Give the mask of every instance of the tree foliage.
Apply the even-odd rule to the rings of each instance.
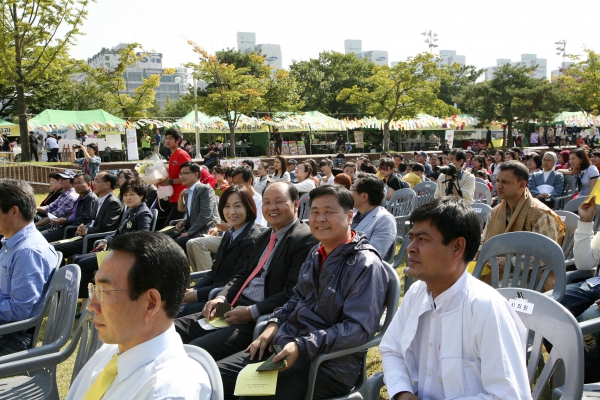
[[[452,106],[456,103],[458,103],[461,96],[461,92],[470,86],[475,84],[478,78],[484,73],[484,69],[478,69],[474,66],[470,65],[462,65],[455,63],[451,66],[441,66],[447,73],[442,76],[438,98],[447,104]],[[471,111],[462,104],[456,104],[461,109],[461,113],[465,113],[469,114]]]
[[[265,92],[263,96],[264,104],[264,108],[271,116],[274,112],[281,111],[298,111],[303,107],[304,102],[300,100],[300,96],[298,92],[298,83],[288,70],[278,69],[273,75],[273,76],[266,79]]]
[[[597,53],[590,49],[586,49],[587,59],[577,62],[566,69],[562,75],[555,79],[567,93],[571,102],[577,106],[582,112],[600,115],[600,54]]]
[[[199,56],[199,62],[186,64],[186,67],[191,68],[196,79],[203,80],[209,83],[204,94],[198,97],[198,109],[210,116],[217,116],[227,121],[230,131],[231,154],[235,154],[235,129],[242,114],[250,115],[263,107],[264,101],[263,97],[266,91],[265,81],[270,79],[270,68],[264,65],[264,57],[251,53],[247,55],[255,66],[261,64],[258,73],[250,67],[238,67],[232,63],[228,64],[220,61],[216,55],[210,54],[205,50],[189,40],[188,42]]]
[[[385,66],[377,66],[373,69],[373,73],[366,81],[366,87],[356,86],[342,90],[338,96],[338,100],[354,104],[362,105],[369,114],[385,120],[384,129],[384,151],[389,150],[389,126],[392,120],[415,117],[418,113],[425,113],[437,115],[449,115],[458,111],[438,98],[440,79],[445,73],[438,68],[435,59],[431,59],[431,54],[423,53],[409,58],[393,67]]]
[[[39,0],[35,1],[23,0],[0,0],[2,7],[2,13],[0,17],[0,65],[3,83],[8,83],[14,86],[16,94],[21,140],[23,144],[28,143],[27,114],[26,93],[37,83],[57,77],[62,73],[63,62],[68,58],[67,54],[69,45],[73,44],[77,35],[81,34],[79,27],[87,15],[87,6],[90,0]],[[24,161],[30,161],[30,155],[28,151],[23,151],[22,157]]]
[[[340,118],[348,116],[360,118],[365,115],[365,107],[361,104],[348,103],[338,97],[343,89],[355,87],[363,88],[367,86],[367,80],[372,74],[374,64],[364,59],[359,59],[353,54],[344,54],[332,51],[326,51],[320,53],[318,58],[307,61],[294,61],[290,67],[291,76],[297,81],[299,97],[304,103],[302,110],[307,111],[319,111],[328,115]]]
[[[463,94],[462,103],[473,110],[473,114],[484,124],[496,120],[507,124],[508,146],[513,146],[512,129],[513,125],[518,121],[543,120],[551,120],[561,109],[564,99],[557,85],[552,83],[545,79],[532,78],[529,74],[534,71],[536,67],[513,66],[509,64],[505,64],[496,70],[492,80],[482,82],[467,88]]]

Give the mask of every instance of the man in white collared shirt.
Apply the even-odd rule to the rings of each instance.
[[[399,309],[382,340],[380,347],[385,380],[391,399],[398,400],[464,398],[493,399],[531,399],[525,359],[526,330],[516,313],[496,290],[474,278],[466,270],[467,263],[473,259],[479,247],[480,231],[477,215],[466,201],[452,197],[444,197],[419,206],[411,216],[412,229],[410,235],[408,275],[419,279],[407,292]]]
[[[188,357],[182,343],[173,326],[173,319],[182,301],[189,275],[189,264],[183,251],[167,236],[152,232],[134,232],[120,236],[118,241],[110,242],[110,251],[102,263],[95,277],[96,286],[90,288],[91,299],[87,308],[95,313],[94,322],[100,339],[104,344],[85,365],[71,386],[67,399],[81,399],[95,382],[107,364],[117,355],[117,373],[112,382],[105,391],[93,391],[96,396],[103,399],[211,399],[211,386],[207,373],[200,364]]]

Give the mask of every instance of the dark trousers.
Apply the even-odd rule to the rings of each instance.
[[[32,147],[30,150],[31,154],[31,159],[35,158],[36,163],[37,162],[39,161],[37,152],[37,148],[36,147]]]
[[[290,369],[278,373],[276,392],[274,396],[261,397],[253,396],[248,399],[254,400],[260,399],[269,400],[301,400],[305,398],[308,382],[310,366],[310,362],[304,359],[298,359]],[[252,362],[261,361],[256,359],[252,361],[249,360],[249,353],[241,351],[220,361],[217,363],[223,383],[224,393],[225,399],[230,400],[237,398],[233,395],[238,374],[247,365]],[[319,372],[316,379],[313,399],[322,399],[336,397],[349,393],[352,388],[333,379],[323,372]],[[270,354],[263,358],[266,359]]]
[[[0,356],[4,356],[10,354],[29,349],[31,346],[32,334],[31,334],[24,331],[20,332],[15,332],[7,334],[0,336]]]
[[[179,219],[183,219],[185,215],[185,211],[183,212],[178,211],[177,206],[177,202],[169,202],[169,213],[165,222],[164,226],[168,226],[171,221]]]
[[[194,238],[195,237],[188,236],[182,237],[178,237],[184,232],[178,232],[174,229],[165,232],[165,235],[166,234],[172,238],[184,251],[187,255],[187,252],[186,245],[188,241]]]
[[[54,148],[56,149],[50,149],[48,152],[48,161],[59,161],[58,158],[58,148]]]
[[[76,254],[82,254],[83,250],[83,238],[73,242],[59,243],[54,243],[53,245],[56,251],[61,251],[64,258],[72,256]],[[90,251],[93,249],[89,248],[86,250]],[[93,242],[88,245],[93,246]]]
[[[65,226],[60,226],[55,229],[51,229],[45,230],[41,232],[44,237],[47,241],[49,243],[55,242],[64,239]],[[72,231],[73,235],[76,231]]]
[[[146,158],[150,156],[151,152],[150,148],[142,148],[143,157]]]
[[[281,155],[282,153],[282,142],[275,142],[275,151],[277,155]]]
[[[79,265],[81,271],[79,293],[78,297],[84,299],[88,297],[88,291],[87,287],[89,283],[94,283],[94,275],[98,269],[98,265],[96,253],[90,253],[82,255],[76,256],[74,259],[74,263]]]
[[[180,307],[180,308],[177,315],[176,314],[176,318],[179,318],[193,314],[201,313],[203,309],[206,302],[202,301],[203,302],[194,302],[186,304]]]
[[[200,327],[198,320],[202,318],[202,313],[196,313],[181,318],[177,318],[174,323],[176,330],[179,334],[184,344],[191,344],[202,348],[208,352],[216,361],[220,360],[246,349],[252,341],[255,323],[251,322],[246,324],[232,325],[216,330],[207,331]]]

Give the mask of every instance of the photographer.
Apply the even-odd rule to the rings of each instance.
[[[90,176],[92,182],[99,171],[101,159],[98,155],[98,148],[96,143],[90,143],[85,146],[77,145],[72,145],[72,158],[76,164],[81,164],[82,168],[81,172]],[[80,158],[76,158],[76,153],[79,149],[83,152],[84,156]]]
[[[475,186],[475,177],[470,173],[461,169],[466,160],[466,153],[460,149],[452,149],[448,156],[449,165],[437,169],[441,173],[437,181],[438,182],[434,198],[440,198],[451,194],[457,197],[461,197],[452,183],[446,181],[453,180],[454,182],[462,192],[462,198],[470,204],[473,203],[473,199]]]

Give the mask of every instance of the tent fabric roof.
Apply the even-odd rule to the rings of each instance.
[[[18,126],[18,125],[5,120],[0,118],[0,126],[3,127],[14,127]]]
[[[126,121],[110,114],[103,110],[72,111],[54,110],[47,109],[28,121],[30,129],[40,127],[44,128],[65,127],[71,127],[75,129],[82,129],[88,126],[99,129],[106,126],[113,127],[120,127],[124,132]]]

